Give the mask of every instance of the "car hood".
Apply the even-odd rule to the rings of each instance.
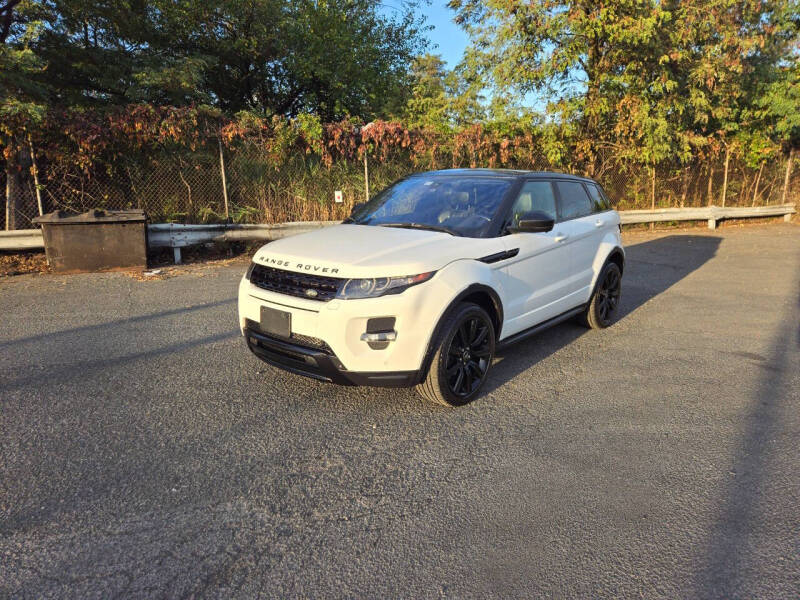
[[[454,236],[441,232],[390,227],[341,224],[275,241],[260,248],[253,259],[260,264],[293,271],[337,277],[371,277],[412,275],[440,269],[454,260],[479,258],[503,250],[503,244],[501,238],[471,238]]]

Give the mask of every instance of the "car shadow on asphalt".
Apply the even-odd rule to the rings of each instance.
[[[237,328],[226,331],[198,338],[183,340],[169,345],[151,348],[117,356],[106,357],[92,360],[81,360],[51,366],[44,372],[27,375],[3,381],[1,391],[8,392],[25,388],[38,389],[38,386],[56,383],[61,384],[75,380],[86,379],[94,377],[108,377],[108,373],[124,367],[128,364],[144,360],[154,360],[192,349],[197,347],[209,345],[238,338],[241,334]]]
[[[0,341],[0,349],[7,348],[29,343],[46,342],[51,344],[66,340],[73,337],[79,339],[84,335],[108,329],[109,327],[131,325],[177,315],[183,315],[193,312],[237,303],[235,298],[228,299],[189,306],[184,306],[153,313],[120,319],[108,322],[82,326],[53,332],[49,332],[13,340]]]
[[[727,474],[719,492],[717,515],[706,544],[699,545],[697,561],[702,567],[695,581],[697,598],[731,598],[748,596],[747,590],[758,589],[763,577],[752,565],[765,555],[778,553],[788,557],[796,550],[797,533],[790,522],[784,522],[785,529],[777,536],[773,523],[790,515],[796,501],[788,489],[796,482],[774,481],[776,453],[783,453],[775,443],[792,435],[793,423],[791,415],[796,413],[800,392],[792,384],[793,373],[797,372],[800,340],[794,349],[794,338],[800,331],[794,329],[800,321],[800,302],[787,310],[782,322],[793,326],[780,328],[773,340],[769,356],[756,358],[763,371],[752,396],[748,414],[741,415],[744,425],[741,439],[733,454],[731,463],[722,467]],[[776,477],[786,478],[785,470]]]
[[[715,256],[722,241],[721,237],[706,235],[669,235],[626,247],[626,261],[622,284],[622,294],[617,321],[625,319],[648,301],[663,293],[704,265]],[[498,351],[495,362],[484,391],[490,393],[576,340],[589,330],[573,321],[568,321]]]

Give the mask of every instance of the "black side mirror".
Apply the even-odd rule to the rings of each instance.
[[[513,233],[524,232],[528,232],[532,233],[537,232],[548,232],[552,230],[554,225],[554,220],[552,216],[542,211],[532,211],[520,215],[517,224],[509,227],[508,230]]]

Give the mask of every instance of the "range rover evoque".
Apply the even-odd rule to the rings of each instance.
[[[558,173],[473,169],[455,169],[417,174],[401,179],[355,209],[343,223],[270,243],[259,249],[240,284],[238,305],[241,330],[251,351],[262,360],[288,371],[337,384],[383,386],[415,386],[429,400],[451,406],[464,404],[477,397],[487,378],[496,349],[575,316],[592,328],[611,325],[618,307],[625,256],[620,237],[620,219],[600,185],[590,179]]]

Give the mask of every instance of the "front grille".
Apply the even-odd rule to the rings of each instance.
[[[318,338],[292,332],[289,338],[282,337],[262,330],[259,324],[253,320],[247,319],[246,322],[247,328],[258,332],[264,336],[281,341],[288,342],[308,349],[321,351],[327,354],[334,354],[326,342]]]
[[[330,347],[322,340],[315,337],[294,333],[291,333],[291,341],[296,344],[307,348],[318,349],[328,353],[332,353]]]
[[[344,279],[313,274],[301,273],[254,264],[250,279],[252,284],[263,289],[286,295],[321,301],[329,301],[335,297]],[[309,294],[308,290],[313,290]]]
[[[255,334],[248,331],[248,345],[255,354],[268,362],[292,371],[321,380],[331,381],[330,376],[324,373],[316,360],[307,354],[297,346],[281,346],[272,342],[278,338],[271,338],[262,334]]]

